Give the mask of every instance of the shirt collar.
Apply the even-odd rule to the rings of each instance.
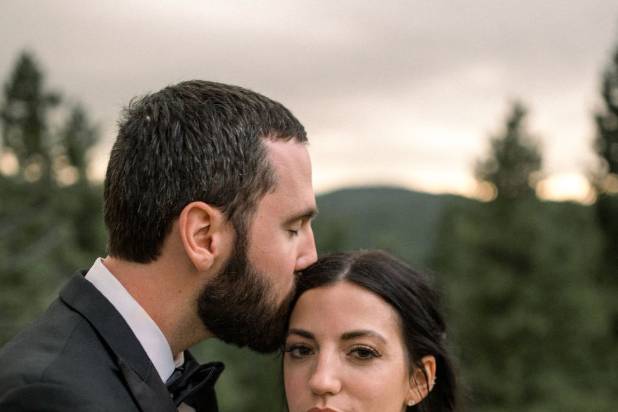
[[[167,381],[176,367],[184,364],[184,357],[183,352],[174,360],[169,343],[155,322],[108,269],[104,265],[99,257],[85,276],[114,307],[126,321],[145,351],[161,378],[163,382]]]

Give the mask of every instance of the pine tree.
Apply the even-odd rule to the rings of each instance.
[[[593,184],[597,191],[598,197],[595,206],[599,223],[603,232],[605,241],[604,250],[604,263],[601,278],[602,282],[618,292],[618,47],[612,61],[605,73],[602,80],[602,90],[603,108],[596,115],[597,137],[595,143],[595,148],[600,161],[600,165],[593,179]],[[616,320],[615,333],[618,338],[618,305],[616,311]]]
[[[0,118],[2,122],[2,139],[4,147],[14,154],[19,164],[18,170],[19,176],[34,181],[43,178],[48,180],[52,178],[52,168],[51,147],[53,143],[51,138],[48,117],[49,111],[60,103],[59,95],[45,89],[44,77],[35,60],[31,54],[24,52],[19,57],[8,82],[4,86],[4,99],[0,112]]]
[[[596,353],[590,353],[602,339],[607,319],[605,308],[593,280],[591,263],[598,259],[599,234],[590,210],[571,204],[551,204],[537,200],[532,185],[541,166],[542,156],[526,133],[524,125],[525,111],[520,104],[515,104],[506,122],[505,132],[492,138],[489,152],[478,164],[476,175],[496,186],[497,198],[489,203],[471,202],[453,206],[442,220],[434,250],[433,266],[442,274],[442,282],[447,298],[452,335],[461,363],[462,376],[470,391],[471,411],[510,411],[613,410],[607,395],[607,384],[598,368],[602,363]]]
[[[603,109],[596,114],[597,135],[595,147],[601,162],[601,166],[598,174],[595,180],[595,185],[601,193],[610,194],[618,194],[618,182],[615,181],[618,177],[618,46],[612,60],[605,72],[602,80],[601,93],[603,101]]]
[[[527,197],[534,196],[534,188],[537,178],[536,174],[541,169],[542,161],[537,145],[534,140],[525,129],[526,107],[521,103],[515,102],[512,107],[503,132],[491,138],[490,143],[490,150],[486,158],[478,162],[476,168],[476,175],[479,180],[491,183],[496,190],[497,200],[515,200]]]
[[[0,103],[1,139],[2,149],[14,155],[18,162],[17,176],[0,176],[0,345],[10,338],[45,307],[54,296],[61,282],[78,268],[88,266],[104,249],[104,237],[101,208],[101,189],[85,179],[86,159],[87,150],[95,143],[98,135],[91,125],[86,110],[80,107],[72,109],[59,134],[52,125],[52,118],[62,121],[58,116],[52,116],[52,109],[63,112],[59,95],[46,89],[43,72],[32,55],[23,52],[19,57],[9,78],[4,87],[4,97]],[[77,169],[77,174],[84,178],[69,186],[62,182],[59,174],[66,165]]]
[[[602,108],[596,113],[595,120],[597,132],[595,143],[595,150],[599,159],[599,165],[592,179],[592,183],[597,192],[597,199],[594,207],[598,224],[603,235],[602,252],[602,258],[599,267],[598,279],[601,289],[605,292],[611,315],[607,346],[601,350],[608,355],[607,363],[615,365],[618,361],[618,46],[602,78],[601,86]],[[610,368],[613,374],[608,379],[614,383],[614,393],[618,393],[618,368]]]
[[[98,140],[98,129],[92,124],[84,107],[80,104],[76,104],[72,108],[68,117],[63,127],[60,132],[60,141],[64,150],[64,155],[69,165],[77,170],[78,178],[82,181],[86,179],[87,165],[87,153]]]

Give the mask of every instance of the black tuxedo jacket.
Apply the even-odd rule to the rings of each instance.
[[[76,274],[61,292],[59,297],[35,323],[4,346],[0,352],[0,411],[114,411],[173,412],[177,410],[165,385],[137,339],[123,318],[102,294],[80,274]],[[216,410],[216,399],[211,410]]]

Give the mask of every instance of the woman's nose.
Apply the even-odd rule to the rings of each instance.
[[[330,395],[334,395],[341,391],[342,383],[339,375],[340,373],[335,361],[334,357],[325,357],[318,360],[318,361],[309,380],[309,387],[314,394],[319,396]]]

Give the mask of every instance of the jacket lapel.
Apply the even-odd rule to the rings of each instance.
[[[165,412],[177,411],[166,387],[141,345],[123,318],[103,295],[89,282],[84,277],[84,273],[76,273],[60,293],[60,299],[67,305],[82,315],[90,324],[99,336],[116,362],[128,388],[142,411]]]
[[[156,390],[139,376],[134,370],[119,358],[119,367],[127,385],[140,409],[145,412],[169,412],[177,410],[170,397],[168,391],[164,388],[164,394],[160,390]]]

